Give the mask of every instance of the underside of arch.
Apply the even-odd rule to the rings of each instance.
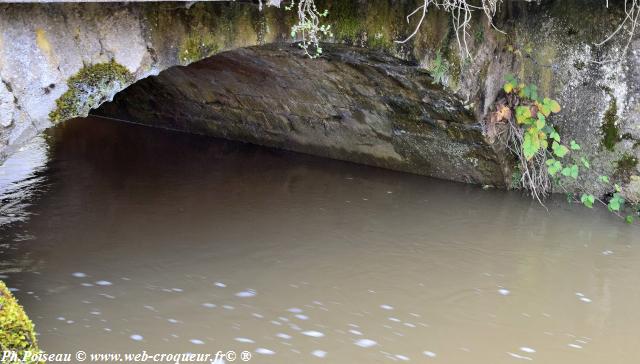
[[[414,64],[362,48],[326,45],[325,57],[313,60],[303,57],[294,46],[282,44],[245,48],[222,53],[185,67],[170,68],[157,76],[141,80],[115,96],[114,101],[103,105],[95,114],[153,126],[247,142],[456,181],[503,186],[505,180],[500,161],[491,145],[483,138],[481,126],[470,111],[456,96],[435,84],[430,76]]]

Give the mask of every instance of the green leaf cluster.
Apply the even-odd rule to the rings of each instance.
[[[438,50],[436,53],[436,57],[429,68],[429,72],[433,78],[433,84],[443,84],[444,86],[446,76],[449,72],[449,67],[447,63],[443,60],[441,52]]]
[[[587,207],[589,208],[593,208],[593,205],[595,201],[595,196],[591,194],[582,194],[581,198],[581,202]]]
[[[561,110],[559,103],[553,99],[539,97],[537,86],[532,84],[528,85],[520,82],[512,75],[507,75],[505,84],[503,88],[506,94],[511,95],[516,95],[519,99],[519,104],[515,109],[515,117],[517,124],[524,128],[523,146],[523,154],[527,161],[531,160],[536,154],[547,149],[552,141],[552,147],[555,155],[561,158],[565,156],[569,150],[566,146],[560,144],[560,136],[556,130],[547,122],[547,117]],[[557,164],[553,163],[548,165],[554,173],[557,173]]]
[[[522,140],[522,155],[526,160],[521,163],[537,163],[531,160],[537,155],[543,155],[547,157],[544,167],[553,180],[561,186],[563,179],[578,179],[581,168],[590,169],[592,164],[585,156],[575,155],[583,149],[575,140],[571,140],[566,144],[562,143],[561,136],[548,120],[550,116],[561,111],[561,106],[557,101],[547,98],[539,97],[537,86],[524,84],[512,75],[507,75],[503,89],[507,96],[507,100],[512,107],[512,113],[515,117],[515,123],[523,129]],[[625,209],[625,199],[622,196],[622,188],[617,184],[611,183],[610,176],[598,176],[599,181],[605,184],[614,191],[608,201],[603,201],[588,193],[581,193],[579,200],[576,194],[568,193],[568,202],[579,201],[588,208],[592,208],[596,202],[600,202],[617,215]],[[626,208],[634,213],[624,216],[626,223],[633,223],[640,212],[638,206]]]

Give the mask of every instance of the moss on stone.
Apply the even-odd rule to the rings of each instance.
[[[617,102],[615,98],[609,90],[608,92],[611,98],[608,109],[605,112],[603,117],[602,128],[602,144],[607,150],[612,151],[614,150],[615,146],[620,140],[619,132],[618,128],[616,124],[618,119],[617,114]]]
[[[459,53],[451,47],[448,47],[445,57],[449,66],[449,78],[448,87],[453,90],[457,89],[459,84],[460,84],[462,72],[462,61]]]
[[[33,354],[39,352],[33,323],[27,316],[23,309],[7,288],[4,282],[0,281],[0,354],[5,351],[13,351],[17,353],[21,359],[27,350]],[[6,363],[23,363],[20,361],[10,361]],[[37,361],[27,361],[27,363],[34,363]]]
[[[637,172],[636,169],[639,163],[637,158],[631,154],[625,153],[616,163],[615,176],[620,179],[624,181],[628,181],[631,175],[633,175]]]
[[[200,60],[213,55],[219,52],[221,48],[217,43],[216,37],[212,34],[208,32],[198,32],[196,31],[185,38],[182,43],[179,53],[180,62],[183,64],[188,64],[192,62]]]
[[[76,74],[67,80],[68,90],[56,100],[56,109],[49,114],[50,119],[54,122],[60,122],[75,117],[87,114],[89,110],[98,106],[111,94],[123,88],[134,81],[133,75],[123,66],[112,60],[108,62],[90,65],[86,65]]]
[[[333,32],[336,40],[349,44],[357,44],[366,29],[362,20],[359,14],[360,3],[351,1],[334,1],[331,5],[327,22],[332,25]]]
[[[394,4],[388,1],[376,1],[361,3],[350,1],[337,1],[325,0],[318,2],[318,10],[328,10],[328,17],[322,20],[325,24],[330,25],[335,41],[341,43],[357,46],[366,46],[372,49],[393,52],[396,48],[394,41],[402,31],[398,31],[397,26],[404,27],[403,23],[398,25],[397,20],[403,18],[405,13],[404,5]]]

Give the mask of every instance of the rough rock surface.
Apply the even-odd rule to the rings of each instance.
[[[256,47],[226,52],[188,66],[172,68],[155,77],[145,79],[117,95],[114,101],[98,109],[98,114],[160,127],[248,142],[464,182],[504,186],[504,179],[500,163],[491,146],[483,140],[481,125],[456,97],[434,83],[428,74],[410,63],[361,48],[325,46],[325,58],[312,60],[302,56],[295,46]]]
[[[421,30],[411,42],[403,44],[394,43],[411,32],[415,24],[407,24],[404,17],[416,7],[417,0],[389,0],[377,1],[318,0],[320,8],[330,9],[326,22],[332,25],[334,37],[327,41],[373,50],[416,63],[425,70],[435,66],[436,53],[441,52],[447,71],[443,78],[445,87],[471,109],[476,120],[482,119],[500,91],[505,73],[512,73],[540,87],[540,93],[558,100],[565,109],[553,121],[565,137],[580,142],[593,161],[591,170],[583,174],[576,184],[598,193],[608,192],[596,182],[599,174],[609,175],[624,183],[639,174],[637,161],[640,156],[640,100],[637,96],[640,91],[640,41],[634,40],[627,54],[621,53],[627,39],[623,32],[601,47],[595,44],[607,37],[622,20],[623,1],[611,1],[607,9],[604,0],[545,0],[533,2],[503,2],[495,23],[505,34],[495,31],[477,14],[470,29],[469,48],[472,58],[461,58],[449,16],[437,11],[430,11]],[[70,86],[67,82],[84,69],[114,61],[127,69],[133,82],[175,65],[184,65],[226,50],[290,40],[289,29],[294,20],[292,12],[271,8],[259,13],[256,4],[218,3],[178,4],[0,4],[0,160],[34,134],[52,125],[50,114],[60,108],[60,98],[71,89],[76,98],[67,97],[62,105],[72,106],[65,115],[82,115],[128,85],[108,76],[95,83],[101,87]]]

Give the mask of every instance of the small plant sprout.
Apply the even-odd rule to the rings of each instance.
[[[300,47],[309,58],[318,58],[323,52],[320,42],[321,37],[332,37],[331,25],[321,24],[321,19],[326,18],[328,14],[328,10],[319,11],[316,6],[313,0],[299,0],[296,4],[296,0],[292,0],[290,4],[284,7],[289,11],[296,9],[298,16],[298,23],[292,26],[291,31],[291,37],[295,39],[300,38],[301,40],[299,44]]]

